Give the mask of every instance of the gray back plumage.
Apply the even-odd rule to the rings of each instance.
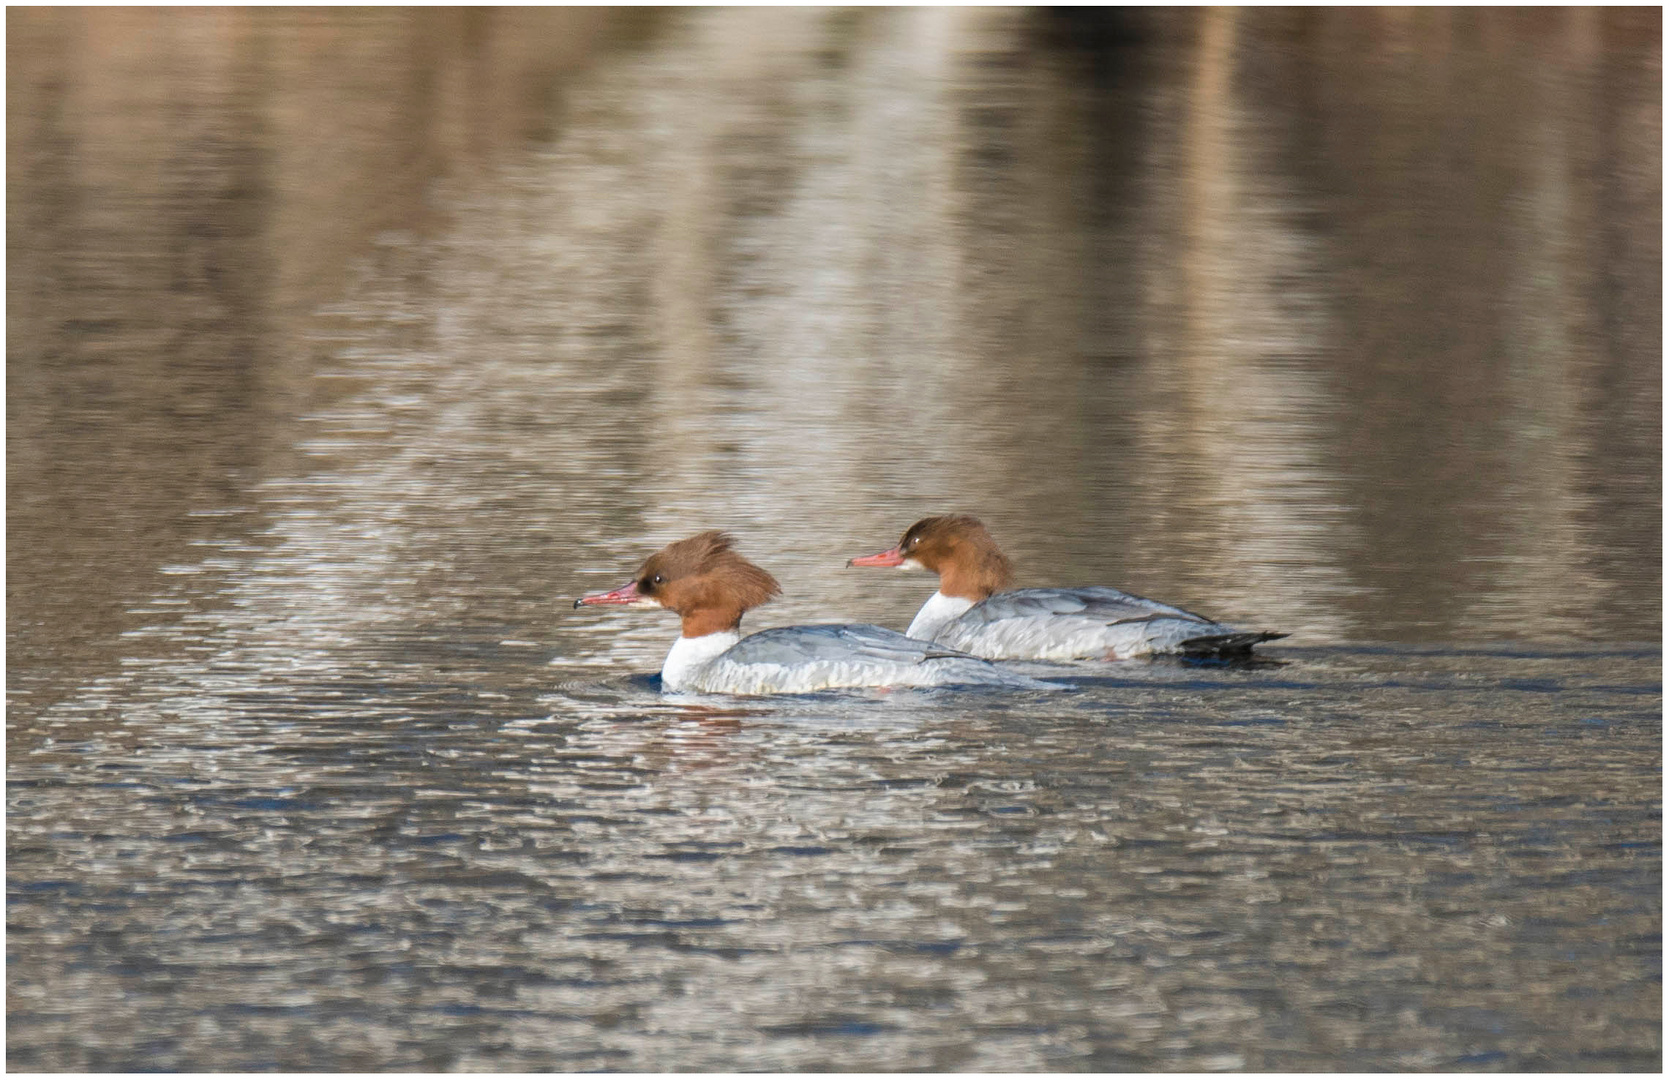
[[[861,624],[824,624],[768,629],[748,636],[725,654],[727,659],[740,663],[788,664],[818,662],[842,663],[853,661],[870,661],[901,664],[917,664],[936,658],[962,658],[979,661],[969,655],[947,647],[910,638],[900,633],[877,626]]]
[[[1186,610],[1107,587],[1021,589],[997,594],[976,605],[956,621],[967,630],[1002,620],[1047,617],[1077,617],[1089,621],[1111,624],[1144,620],[1159,617],[1196,621],[1205,626],[1214,626],[1214,621]]]

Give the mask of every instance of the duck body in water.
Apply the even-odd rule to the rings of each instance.
[[[1222,659],[1248,657],[1254,644],[1286,637],[1283,633],[1238,630],[1184,609],[1107,587],[1012,589],[1013,567],[979,519],[966,515],[941,515],[922,519],[908,528],[896,548],[848,561],[851,566],[924,569],[939,575],[940,586],[918,612],[905,635],[992,660],[1114,660],[1163,654]]]
[[[776,579],[735,552],[730,536],[711,530],[668,545],[647,559],[625,585],[610,591],[580,597],[573,606],[612,605],[670,610],[681,618],[681,634],[669,652],[661,670],[662,690],[738,694],[806,693],[833,688],[971,686],[1036,689],[1050,686],[952,648],[868,624],[825,624],[776,628],[743,637],[739,626],[744,613],[781,593]]]

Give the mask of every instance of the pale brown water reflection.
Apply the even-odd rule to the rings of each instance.
[[[24,1069],[1654,1069],[1661,1063],[1659,17],[1657,12],[1039,14],[952,10],[787,10],[671,12],[9,12],[8,633],[9,1066]],[[892,694],[701,704],[663,700],[648,681],[675,631],[669,620],[566,610],[668,539],[722,524],[789,589],[750,626],[855,618],[903,627],[930,582],[842,569],[930,509],[981,513],[1033,583],[1112,583],[1292,636],[1278,667],[1238,670],[1119,664],[1058,695]]]

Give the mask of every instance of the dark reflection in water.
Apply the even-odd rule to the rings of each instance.
[[[12,11],[8,13],[8,1065],[15,1069],[1656,1069],[1661,1062],[1660,17],[1658,11],[1019,13],[985,10],[387,11]],[[1108,665],[1060,695],[851,694],[777,701],[663,700],[647,681],[676,630],[669,620],[564,610],[669,538],[725,525],[789,590],[750,626],[849,618],[903,626],[931,583],[841,569],[927,510],[981,513],[1033,583],[1110,583],[1293,635],[1274,668]]]

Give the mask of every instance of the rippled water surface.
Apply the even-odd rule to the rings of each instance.
[[[1661,31],[1658,11],[1026,13],[974,11],[65,11],[8,11],[8,1067],[20,1070],[1655,1070],[1661,1065]],[[774,699],[662,696],[652,678],[677,628],[669,615],[569,609],[671,539],[721,526],[786,589],[745,628],[845,619],[903,628],[932,581],[842,566],[941,510],[979,513],[1018,564],[1022,584],[1114,584],[1237,624],[1291,633],[1249,668],[1133,663],[1033,669],[1069,684],[1057,692],[870,691]]]

